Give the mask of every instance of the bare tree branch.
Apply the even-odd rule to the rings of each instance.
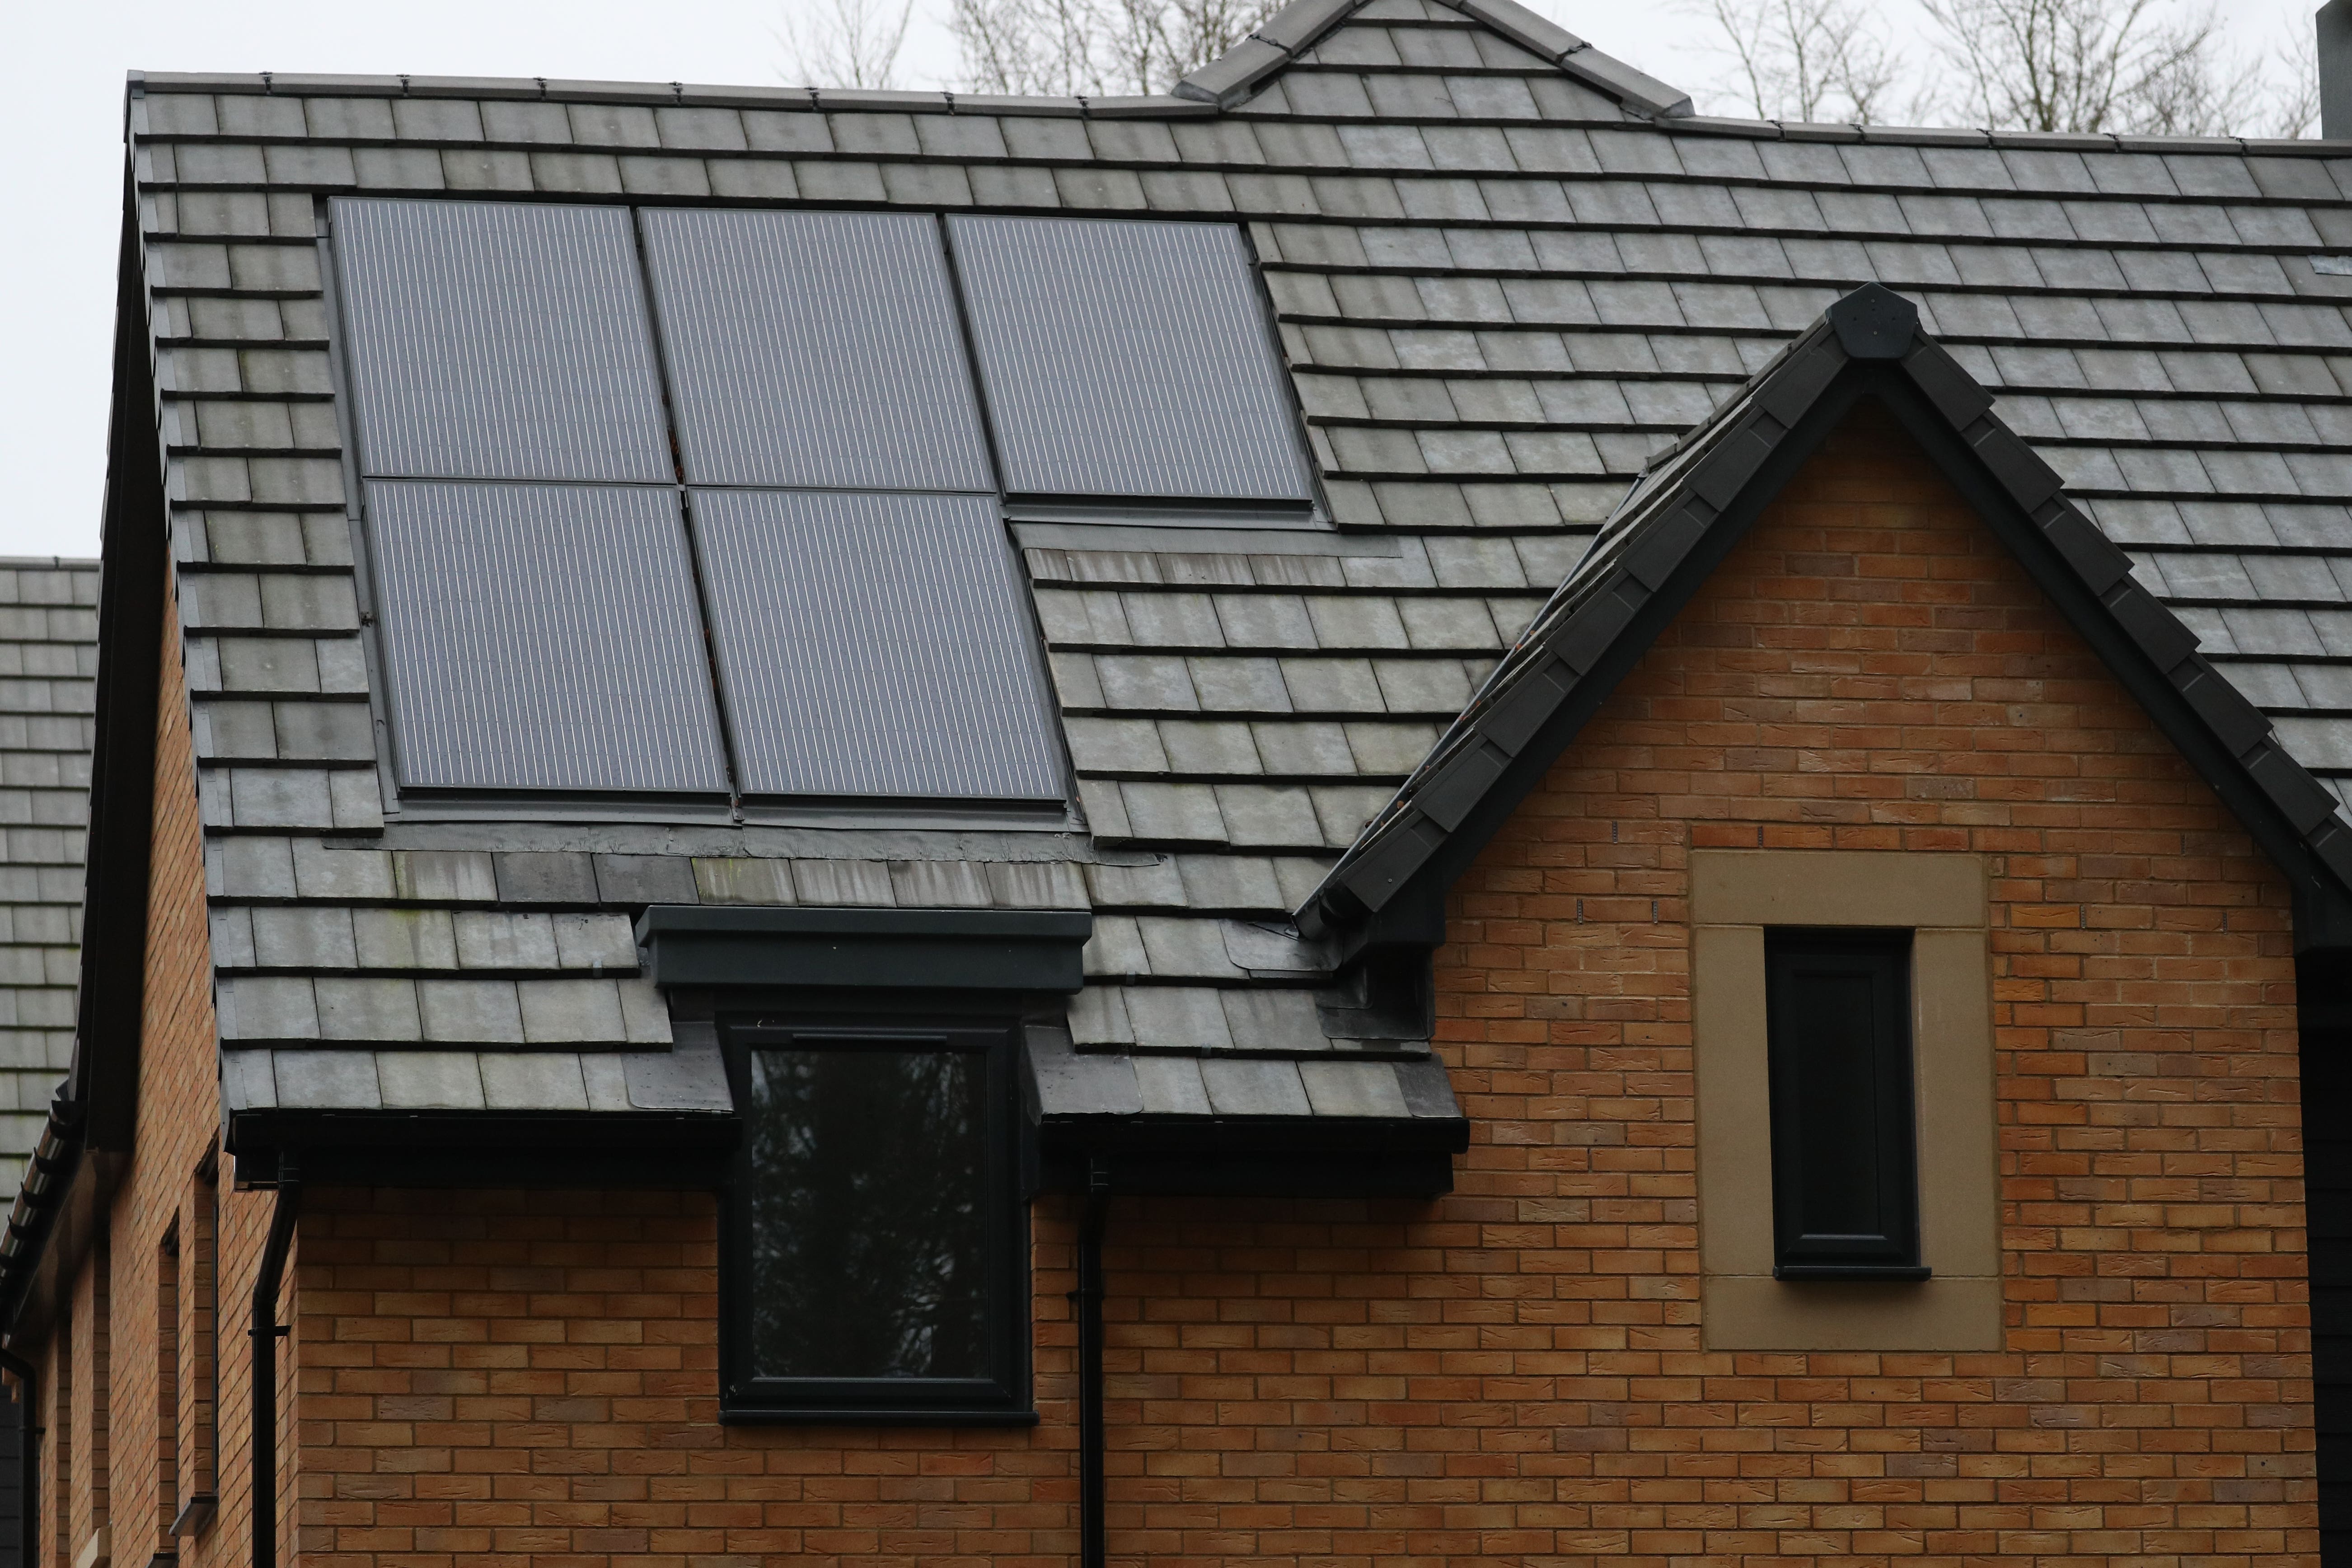
[[[790,0],[775,36],[786,53],[780,72],[790,84],[888,89],[899,86],[897,67],[912,18],[914,0],[901,0],[893,15],[890,0]]]
[[[1737,91],[1759,119],[1814,122],[1871,123],[1883,119],[1900,69],[1884,37],[1854,0],[1707,0],[1704,13],[1723,32]]]
[[[2280,45],[2267,63],[2269,81],[2263,94],[2267,112],[2267,120],[2255,121],[2259,133],[2276,138],[2299,138],[2317,134],[2321,116],[2316,29],[2307,26],[2292,33],[2290,41]]]
[[[2240,124],[2252,110],[2254,79],[2223,58],[2219,19],[2210,5],[2176,20],[2163,18],[2150,0],[1918,0],[1943,35],[1939,51],[1958,82],[1945,107],[1992,128],[2037,131],[2216,134]]]
[[[1141,94],[1160,90],[1245,39],[1280,0],[955,0],[949,25],[962,55],[965,85],[973,91],[1066,95]]]

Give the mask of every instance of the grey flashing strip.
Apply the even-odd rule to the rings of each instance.
[[[1094,926],[1089,911],[654,906],[637,921],[637,938],[649,953],[648,973],[658,987],[801,986],[1075,993],[1083,986],[1081,953]]]
[[[2352,942],[2352,831],[2333,795],[2284,749],[2269,722],[2198,650],[2197,636],[2130,575],[2128,559],[2064,498],[2061,478],[1991,413],[1991,398],[1919,325],[1916,306],[1874,283],[1851,292],[1636,488],[1558,594],[1388,807],[1374,819],[1297,912],[1303,931],[1365,936],[1387,917],[1392,929],[1432,941],[1425,886],[1441,867],[1465,859],[1455,832],[1491,833],[1500,819],[1489,798],[1561,743],[1560,716],[1596,702],[1630,656],[1629,631],[1675,607],[1659,599],[1722,518],[1752,516],[1748,484],[1850,370],[1900,377],[1981,467],[2000,498],[2036,531],[2070,582],[2061,597],[2103,651],[2126,647],[2163,685],[2135,687],[2144,704],[2175,695],[2186,708],[2185,749],[2220,762],[2201,769],[2242,818],[2266,816],[2284,837],[2253,819],[2247,825],[2274,855],[2297,843],[2315,865],[2294,878],[2300,892],[2317,896],[2305,945]]]

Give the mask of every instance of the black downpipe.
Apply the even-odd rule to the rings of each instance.
[[[1087,1193],[1077,1252],[1078,1289],[1074,1292],[1078,1308],[1080,1490],[1080,1568],[1106,1568],[1102,1244],[1108,1218],[1109,1183],[1108,1172],[1097,1163],[1089,1168]]]
[[[289,1154],[280,1154],[272,1221],[254,1291],[251,1317],[252,1360],[251,1479],[252,1518],[251,1568],[276,1568],[278,1517],[276,1488],[277,1453],[277,1340],[287,1331],[276,1322],[278,1294],[299,1207],[300,1190],[295,1159]]]
[[[37,1402],[35,1368],[30,1362],[8,1350],[0,1349],[0,1369],[16,1377],[22,1389],[20,1438],[20,1498],[22,1539],[20,1562],[23,1568],[37,1568],[43,1559],[38,1551],[38,1427],[36,1423]]]

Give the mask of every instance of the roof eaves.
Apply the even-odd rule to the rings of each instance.
[[[2173,694],[2188,711],[2173,716],[2201,733],[2204,773],[2234,773],[2222,793],[2247,825],[2273,854],[2294,843],[2316,864],[2295,886],[2326,898],[2326,915],[2301,936],[2307,942],[2352,941],[2352,832],[2333,795],[2285,750],[2265,718],[2199,651],[2198,637],[2132,576],[2130,560],[2063,496],[2062,478],[1992,412],[1993,397],[1919,327],[1916,307],[1888,289],[1869,284],[1849,294],[1646,477],[1464,712],[1298,910],[1299,927],[1312,936],[1342,931],[1362,942],[1381,921],[1415,941],[1434,939],[1430,897],[1492,833],[1523,791],[1675,609],[1697,580],[1683,569],[1723,518],[1750,519],[1762,503],[1750,483],[1769,462],[1801,458],[1789,439],[1857,363],[1897,374],[1946,431],[1981,464],[2000,499],[2028,521],[2054,559],[2041,574],[2078,620],[2105,621],[2109,645],[2128,648],[2161,686],[2141,682],[2142,702]]]

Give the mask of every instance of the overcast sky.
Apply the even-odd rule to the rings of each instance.
[[[774,35],[785,0],[404,0],[387,5],[329,0],[0,0],[0,58],[13,62],[0,108],[0,205],[12,243],[0,249],[0,298],[6,299],[6,368],[0,380],[0,555],[97,553],[121,176],[123,77],[128,69],[513,76],[719,83],[775,82],[782,60]],[[1704,110],[1717,64],[1693,48],[1697,27],[1675,4],[1635,0],[1536,0],[1538,6],[1600,47],[1698,94]],[[2234,43],[2252,55],[2309,25],[2310,0],[2223,0]],[[918,86],[951,80],[957,59],[941,21],[949,0],[917,0],[926,8],[905,64]],[[1906,12],[1909,0],[1880,0],[1889,16]]]

